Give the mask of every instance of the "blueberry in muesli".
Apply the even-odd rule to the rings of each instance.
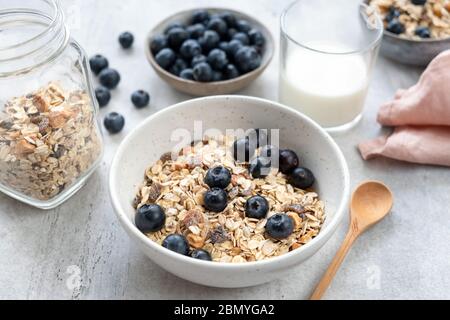
[[[112,112],[107,115],[104,120],[104,125],[107,131],[112,134],[116,134],[122,131],[125,125],[125,119],[123,116],[116,112]]]
[[[235,160],[241,162],[249,162],[249,160],[253,157],[255,153],[257,148],[256,143],[254,140],[249,139],[249,137],[246,137],[241,139],[237,140],[233,143],[233,155]]]
[[[245,208],[246,217],[254,219],[265,219],[269,211],[269,205],[268,201],[264,197],[257,195],[258,196],[254,196],[247,200]]]
[[[202,62],[194,66],[193,71],[194,79],[199,82],[209,82],[212,80],[213,76],[213,71],[211,67],[208,63],[204,62]]]
[[[388,13],[385,18],[385,21],[388,22],[392,21],[394,19],[398,18],[400,15],[401,14],[399,10],[393,6],[389,9]]]
[[[118,85],[121,79],[119,72],[116,70],[111,68],[107,68],[103,70],[102,70],[99,75],[99,82],[105,87],[111,90],[116,88]]]
[[[145,107],[148,106],[148,105],[150,101],[150,96],[146,91],[142,90],[138,90],[134,92],[131,97],[132,102],[136,108],[140,109]]]
[[[191,39],[185,41],[182,45],[180,49],[180,53],[183,57],[187,59],[191,59],[196,56],[201,54],[202,53],[202,49],[198,41]]]
[[[216,188],[225,189],[230,185],[232,176],[231,177],[231,172],[226,168],[222,166],[217,166],[217,167],[210,169],[207,173],[204,182],[211,188]]]
[[[189,39],[189,35],[187,31],[183,28],[179,27],[175,27],[168,32],[167,36],[169,45],[172,49],[177,50],[178,50],[185,40]]]
[[[167,70],[174,63],[176,59],[176,55],[172,49],[168,48],[164,48],[157,54],[155,58],[158,65]]]
[[[189,244],[187,240],[184,236],[177,234],[171,234],[164,239],[162,243],[163,247],[177,253],[185,256],[189,255]]]
[[[425,5],[427,1],[428,0],[411,0],[412,3],[416,5]]]
[[[223,50],[219,49],[213,49],[208,55],[208,62],[211,67],[216,70],[221,70],[225,68],[228,63],[227,55],[226,54]]]
[[[235,34],[232,39],[240,41],[243,45],[249,45],[250,43],[250,42],[249,38],[247,34],[242,32],[239,32]]]
[[[276,214],[270,218],[267,222],[266,227],[266,231],[269,236],[273,238],[278,240],[282,240],[287,238],[293,234],[294,230],[294,223],[291,217],[285,214]]]
[[[299,166],[300,161],[298,156],[294,151],[290,150],[281,150],[280,152],[279,163],[280,171],[284,174],[289,174],[295,169]]]
[[[154,204],[144,205],[138,209],[135,218],[135,222],[136,226],[141,232],[145,233],[156,232],[160,230],[164,227],[166,219],[166,215],[164,211],[161,206]]]
[[[312,187],[314,185],[315,181],[315,177],[313,173],[309,169],[300,167],[294,170],[290,175],[289,179],[288,180],[290,184],[297,188],[304,189],[308,189]]]
[[[255,179],[264,178],[269,175],[271,168],[271,161],[269,158],[263,157],[256,157],[250,162],[249,171],[250,175]]]
[[[431,35],[430,31],[428,27],[419,27],[415,30],[415,34],[421,38],[426,39],[431,37]]]
[[[89,62],[90,66],[90,68],[95,75],[97,75],[103,70],[107,68],[108,68],[109,64],[108,60],[102,55],[98,54],[90,58]]]
[[[95,95],[98,102],[100,108],[104,107],[108,105],[111,99],[111,95],[110,90],[105,87],[101,86],[95,89]]]
[[[212,261],[212,259],[210,253],[204,250],[195,250],[191,253],[191,257],[195,259],[206,261]]]
[[[184,69],[180,74],[180,78],[187,80],[189,80],[194,81],[195,79],[194,78],[193,69],[189,69],[191,68],[187,69]]]
[[[398,35],[403,33],[404,31],[405,33],[405,28],[403,24],[397,19],[393,19],[393,20],[389,22],[386,28],[386,30],[390,32]]]
[[[224,211],[228,204],[228,197],[227,193],[223,189],[217,188],[212,188],[212,189],[204,193],[204,205],[207,210],[218,213]]]
[[[261,148],[259,152],[260,152],[259,154],[264,157],[268,157],[271,158],[272,156],[275,157],[279,157],[280,151],[278,147],[271,145],[266,145]]]
[[[134,37],[132,33],[128,32],[123,32],[119,37],[119,42],[123,49],[127,49],[131,48],[134,42]]]

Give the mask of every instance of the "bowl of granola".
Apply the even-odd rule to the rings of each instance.
[[[418,66],[426,66],[440,53],[450,48],[450,1],[446,0],[366,0],[370,7],[378,12],[383,20],[385,29],[384,39],[381,48],[383,55],[398,62]]]
[[[297,111],[271,101],[245,96],[214,96],[187,101],[168,108],[148,118],[125,139],[119,148],[111,167],[109,184],[112,203],[119,221],[134,243],[155,263],[176,276],[205,286],[236,288],[261,284],[281,277],[313,255],[330,239],[347,210],[349,194],[349,173],[345,158],[331,137],[317,124]]]

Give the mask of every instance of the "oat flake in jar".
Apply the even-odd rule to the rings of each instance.
[[[96,118],[98,109],[90,81],[86,55],[77,42],[71,38],[64,22],[63,13],[57,0],[6,0],[0,9],[0,190],[13,198],[42,209],[50,209],[59,205],[80,189],[99,164],[103,152],[102,138]]]

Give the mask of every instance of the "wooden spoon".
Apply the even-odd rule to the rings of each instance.
[[[382,220],[391,211],[393,204],[393,195],[389,188],[381,182],[373,181],[367,181],[360,185],[353,194],[351,202],[351,221],[349,231],[341,247],[313,294],[310,300],[320,300],[333,279],[355,240],[369,228]]]

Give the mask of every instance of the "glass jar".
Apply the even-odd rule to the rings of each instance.
[[[20,0],[20,6],[16,0],[7,1],[0,9],[0,191],[23,202],[42,209],[50,209],[59,205],[80,189],[99,164],[103,151],[103,143],[97,119],[98,106],[93,93],[87,59],[85,53],[78,43],[70,37],[58,0]]]

